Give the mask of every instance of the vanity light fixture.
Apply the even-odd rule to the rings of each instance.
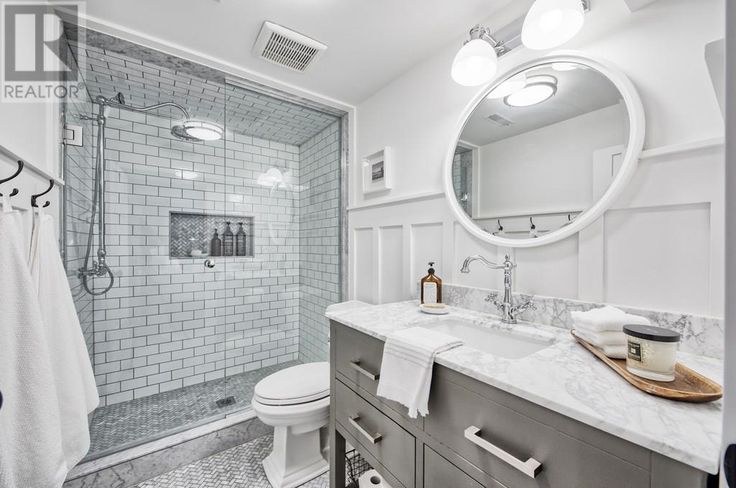
[[[549,75],[538,75],[527,78],[526,86],[523,88],[510,94],[504,98],[504,103],[509,106],[514,107],[526,107],[538,104],[545,101],[553,96],[557,90],[557,79]]]
[[[470,38],[457,53],[452,63],[451,76],[456,83],[465,86],[478,86],[489,82],[496,73],[498,65],[498,56],[506,52],[506,48],[491,35],[490,29],[477,25],[470,30]]]
[[[516,27],[509,27],[515,32],[505,32],[511,35],[506,37],[508,45],[494,37],[489,28],[477,25],[470,30],[470,39],[466,41],[454,57],[451,70],[451,75],[454,81],[463,86],[478,86],[491,81],[497,70],[499,57],[518,45],[519,36],[524,45],[531,49],[547,49],[559,46],[574,37],[584,24],[584,12],[589,10],[590,0],[536,0],[525,16],[520,36]]]
[[[536,0],[528,12],[523,23],[521,38],[524,45],[529,49],[540,50],[553,48],[561,45],[573,38],[580,30],[584,23],[584,13],[589,3],[585,0]]]

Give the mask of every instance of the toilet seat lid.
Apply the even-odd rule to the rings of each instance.
[[[315,401],[329,396],[330,378],[329,362],[314,362],[290,367],[274,373],[258,382],[255,387],[254,392],[255,400],[265,405],[293,405]]]

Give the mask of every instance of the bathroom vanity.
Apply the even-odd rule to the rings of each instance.
[[[526,324],[509,326],[480,313],[453,308],[447,318],[430,316],[420,313],[414,301],[372,306],[356,302],[349,302],[329,308],[327,315],[331,321],[331,487],[343,488],[345,476],[343,468],[346,443],[354,447],[395,488],[478,488],[482,487],[617,488],[706,488],[710,473],[717,473],[721,401],[709,404],[684,404],[653,397],[634,389],[572,340],[567,329]],[[385,337],[393,331],[412,326],[433,327],[464,324],[470,331],[454,330],[466,338],[465,345],[436,356],[427,417],[408,418],[406,407],[376,396]],[[717,379],[719,362],[693,357],[689,365]],[[487,349],[483,337],[487,332],[490,344],[506,337],[503,351]]]

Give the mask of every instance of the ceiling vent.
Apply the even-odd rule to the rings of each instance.
[[[503,127],[507,127],[513,124],[512,120],[507,119],[500,115],[496,113],[497,114],[492,114],[487,117],[488,120],[498,125]]]
[[[299,33],[265,20],[254,46],[254,55],[273,63],[302,73],[317,60],[327,48],[326,45]]]

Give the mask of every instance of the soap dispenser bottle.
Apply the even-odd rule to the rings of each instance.
[[[222,242],[223,254],[225,256],[234,256],[234,235],[231,229],[230,225],[231,221],[227,221],[225,230],[223,234]]]
[[[435,275],[434,262],[429,262],[428,274],[420,280],[420,300],[421,304],[431,304],[442,303],[442,281],[439,277]]]
[[[217,228],[215,229],[213,237],[210,242],[210,256],[222,256],[222,241],[219,237]]]

